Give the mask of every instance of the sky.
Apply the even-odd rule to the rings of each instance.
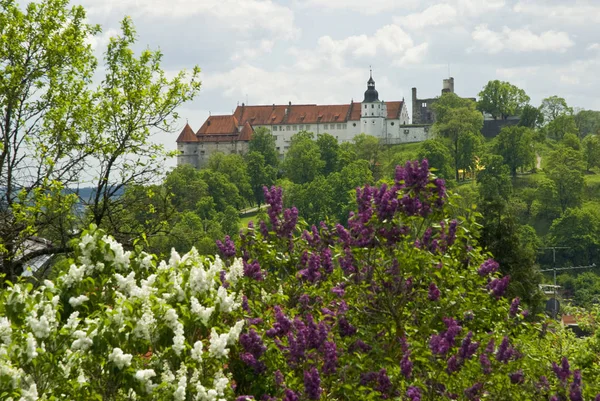
[[[231,114],[238,104],[279,104],[296,103],[337,104],[362,101],[371,65],[381,101],[406,100],[410,112],[411,87],[417,87],[420,99],[440,95],[443,78],[455,77],[455,91],[459,96],[476,97],[488,81],[497,79],[509,82],[525,90],[536,107],[543,98],[554,95],[564,97],[570,106],[600,111],[600,0],[403,0],[74,0],[87,9],[89,22],[102,25],[103,33],[92,40],[99,54],[109,37],[119,34],[119,23],[124,16],[131,16],[137,29],[140,48],[160,49],[164,55],[162,68],[172,75],[183,69],[190,70],[196,65],[201,68],[202,89],[195,99],[179,108],[178,132],[157,134],[155,140],[170,150],[176,149],[175,139],[187,121],[196,132],[209,115]]]

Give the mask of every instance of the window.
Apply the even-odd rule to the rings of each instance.
[[[374,116],[374,112],[372,112],[372,116]]]
[[[305,130],[309,131],[310,129],[310,125],[305,125]]]
[[[205,154],[205,151],[203,150],[202,149],[200,153],[203,155]]]
[[[381,107],[380,103],[378,106],[378,109],[382,108]]]
[[[374,108],[374,104],[371,104],[371,108],[373,109]]]
[[[284,131],[284,130],[283,126],[280,126],[279,129],[280,131]]]
[[[425,102],[423,102],[421,107],[427,107],[427,103]]]
[[[304,126],[303,125],[299,125],[299,130],[303,130],[304,128]]]
[[[408,130],[410,129],[405,129],[404,132],[404,134],[408,135],[410,131]]]
[[[394,126],[394,122],[391,122],[391,126]]]
[[[181,154],[184,154],[184,151],[181,151]]]
[[[341,129],[341,124],[337,124],[337,129]]]
[[[324,124],[323,128],[325,129],[323,130],[327,130],[328,128],[328,124]]]
[[[273,131],[277,131],[277,126],[273,126]]]
[[[279,151],[280,151],[280,147],[276,147],[276,150]]]
[[[289,131],[291,130],[291,127],[290,126],[286,126],[286,130]]]
[[[372,123],[375,124],[375,120],[372,120]]]
[[[364,108],[367,109],[368,105],[365,104]]]
[[[343,124],[342,128],[345,129],[347,129],[347,124]]]
[[[356,123],[353,123],[353,127],[356,127]]]
[[[293,127],[293,131],[297,131],[297,127],[295,124]]]

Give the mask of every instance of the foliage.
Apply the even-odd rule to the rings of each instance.
[[[279,164],[278,153],[276,149],[276,142],[275,137],[266,127],[260,127],[255,129],[249,142],[249,152],[259,152],[264,158],[266,165],[276,168]]]
[[[575,120],[578,130],[579,134],[582,139],[589,135],[593,135],[600,134],[600,111],[586,110],[579,110],[575,115]]]
[[[275,180],[277,172],[272,166],[266,164],[264,156],[260,152],[252,151],[247,154],[246,157],[247,169],[250,181],[250,184],[254,198],[254,202],[260,207],[260,206],[264,200],[262,188],[264,186],[272,185]]]
[[[583,156],[586,167],[586,171],[590,171],[591,168],[596,167],[600,167],[600,135],[588,135],[583,139],[581,144],[582,148]]]
[[[579,206],[581,203],[584,184],[583,172],[584,168],[581,153],[571,148],[562,146],[548,155],[547,175],[553,181],[556,187],[558,199],[563,213],[568,208]]]
[[[481,135],[480,131],[483,125],[483,117],[476,109],[476,103],[468,99],[463,99],[452,93],[445,93],[441,97],[433,106],[436,114],[436,122],[434,125],[434,131],[440,136],[449,140],[449,149],[454,159],[455,179],[459,180],[459,168],[470,166],[470,161],[475,160],[472,156],[476,153],[477,143],[481,141]],[[463,155],[463,146],[467,150],[466,155]]]
[[[329,134],[324,133],[322,134],[318,134],[316,142],[319,148],[321,158],[324,162],[323,173],[326,175],[338,170],[338,159],[339,147],[338,140],[333,136]]]
[[[548,123],[544,128],[544,130],[549,138],[557,140],[562,140],[564,136],[569,134],[577,136],[579,135],[575,119],[572,115],[563,114],[558,116]]]
[[[435,174],[441,178],[448,179],[453,177],[452,160],[452,156],[446,146],[439,140],[434,139],[430,139],[421,143],[418,155],[419,159],[427,159],[431,168],[435,168]]]
[[[243,157],[237,154],[224,155],[223,153],[217,152],[210,156],[206,167],[216,172],[222,173],[227,176],[228,180],[236,186],[241,197],[247,202],[253,202],[253,194],[247,165]]]
[[[569,147],[577,151],[579,151],[581,147],[581,142],[578,136],[572,133],[566,133],[563,137],[561,141],[561,144],[567,147]]]
[[[8,279],[13,279],[20,274],[24,264],[35,257],[73,251],[69,242],[80,229],[91,222],[107,228],[122,240],[129,241],[143,233],[131,232],[132,226],[119,224],[123,212],[137,202],[144,203],[146,198],[144,191],[130,191],[127,197],[120,196],[126,188],[157,183],[163,170],[161,161],[169,154],[149,140],[152,130],[171,131],[177,116],[173,111],[182,103],[193,98],[199,89],[199,69],[195,67],[190,75],[181,72],[168,79],[160,66],[162,55],[159,51],[145,50],[137,57],[131,49],[135,44],[136,34],[132,23],[127,17],[121,22],[121,36],[111,38],[104,54],[104,76],[97,88],[92,88],[92,77],[98,67],[87,39],[98,33],[99,27],[87,25],[85,12],[81,6],[69,8],[67,0],[46,0],[29,4],[23,9],[14,0],[3,0],[0,27],[2,33],[0,43],[0,101],[2,105],[1,131],[3,144],[0,150],[0,186],[2,190],[0,244],[2,272],[8,272]],[[91,197],[65,197],[65,206],[50,201],[48,195],[91,181],[95,185]],[[55,244],[31,253],[25,248],[31,236],[52,233]],[[83,213],[75,213],[75,202],[85,209]],[[163,225],[163,221],[157,220],[158,228],[149,228],[154,232]]]
[[[600,254],[600,212],[594,208],[569,208],[557,219],[552,224],[549,234],[550,243],[554,246],[569,247],[561,252],[561,257],[565,257],[569,263],[576,265],[589,265],[599,260]]]
[[[533,145],[533,133],[529,128],[523,127],[512,126],[510,127],[505,127],[501,130],[499,135],[495,138],[494,152],[503,157],[504,161],[508,166],[513,177],[516,176],[518,167],[531,167],[535,161],[535,153]]]
[[[544,99],[543,100],[540,106],[540,110],[544,117],[544,121],[547,125],[560,116],[571,116],[573,113],[573,109],[569,107],[565,99],[554,95]]]
[[[292,182],[299,184],[307,183],[314,180],[317,176],[321,174],[326,163],[321,158],[319,146],[313,139],[313,134],[306,132],[300,132],[292,136],[290,146],[284,160],[283,165],[286,175]]]
[[[526,105],[522,108],[520,116],[519,126],[527,127],[532,129],[537,128],[543,125],[544,121],[544,116],[540,110],[540,109],[530,105]]]
[[[491,114],[494,119],[500,118],[505,119],[511,116],[519,115],[524,106],[527,105],[530,99],[527,95],[524,90],[517,87],[507,82],[496,80],[488,82],[479,95],[479,100],[476,107],[481,111]]]

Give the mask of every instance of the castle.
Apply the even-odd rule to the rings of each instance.
[[[177,165],[190,164],[196,167],[202,167],[213,153],[220,152],[227,154],[245,154],[248,150],[248,145],[254,131],[259,128],[265,128],[275,136],[277,152],[283,157],[289,148],[292,136],[301,131],[309,131],[316,134],[327,133],[337,138],[340,143],[350,141],[357,135],[362,133],[380,138],[381,142],[388,145],[424,141],[430,137],[431,126],[436,120],[431,106],[438,98],[418,99],[416,88],[412,88],[412,124],[409,123],[409,115],[405,101],[384,101],[379,99],[379,95],[371,72],[362,102],[336,105],[299,104],[275,105],[247,105],[243,103],[235,109],[234,114],[210,116],[195,134],[187,123],[177,139],[178,158]],[[446,92],[454,92],[454,77],[443,81],[442,94]]]

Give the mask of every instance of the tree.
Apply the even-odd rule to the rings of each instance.
[[[452,156],[448,149],[440,140],[434,139],[429,139],[421,143],[418,155],[418,159],[427,159],[430,167],[435,169],[435,174],[441,178],[447,179],[453,177]]]
[[[581,153],[569,147],[560,146],[557,150],[551,152],[548,156],[547,176],[555,182],[559,203],[563,212],[570,208],[579,206],[581,203],[584,185],[584,180],[583,173],[584,167]]]
[[[519,167],[531,167],[535,162],[535,152],[533,146],[533,133],[529,128],[523,127],[512,126],[503,128],[495,139],[494,148],[495,153],[503,157],[504,161],[508,166],[513,177],[515,177]]]
[[[315,179],[323,170],[325,163],[321,158],[320,150],[318,145],[312,138],[312,133],[310,136],[302,132],[292,136],[290,147],[285,157],[283,164],[286,176],[294,183],[301,184],[309,182]]]
[[[329,134],[323,133],[325,134],[318,134],[316,142],[318,146],[320,151],[321,157],[325,164],[324,166],[323,173],[326,175],[338,170],[339,148],[338,140],[333,136]]]
[[[535,107],[528,104],[528,105],[523,106],[522,110],[520,115],[519,126],[527,127],[532,129],[541,127],[544,122],[544,116],[540,110],[540,109]]]
[[[479,95],[479,99],[477,107],[480,111],[491,114],[494,119],[505,119],[511,116],[519,115],[523,107],[527,105],[530,99],[525,92],[525,91],[507,82],[496,80],[488,82]]]
[[[172,197],[172,203],[178,212],[195,210],[197,201],[205,196],[209,196],[208,185],[202,178],[199,171],[190,164],[184,164],[177,167],[167,174],[163,184],[167,191]]]
[[[581,110],[575,114],[575,122],[578,128],[579,134],[582,139],[589,135],[600,134],[600,111],[586,110]]]
[[[587,173],[594,167],[600,167],[600,135],[588,135],[583,139],[582,144],[583,157],[585,162],[586,168]]]
[[[590,208],[568,208],[559,219],[554,220],[548,234],[552,245],[556,246],[567,247],[561,255],[566,255],[568,262],[577,265],[588,265],[597,261],[600,256],[600,215],[597,210]]]
[[[565,135],[570,134],[577,136],[579,135],[575,119],[572,115],[563,114],[558,116],[548,123],[544,128],[548,137],[552,139],[558,140],[562,140]]]
[[[579,151],[581,147],[581,142],[578,136],[572,133],[566,133],[563,137],[561,141],[561,144],[566,147],[569,147],[577,151]]]
[[[252,202],[254,197],[249,177],[245,160],[241,155],[235,154],[226,155],[216,151],[209,159],[206,167],[212,170],[226,175],[231,183],[233,183],[237,187],[240,194],[247,202]]]
[[[201,169],[199,173],[200,178],[207,184],[208,194],[214,200],[216,212],[224,212],[228,206],[232,206],[239,210],[244,206],[244,201],[239,192],[235,184],[232,183],[225,174],[206,169]]]
[[[247,168],[254,199],[254,200],[259,208],[264,199],[263,190],[263,186],[271,187],[275,181],[277,171],[271,166],[266,164],[263,154],[259,152],[251,152],[246,155]]]
[[[182,103],[193,98],[199,89],[199,69],[195,68],[189,76],[183,71],[168,80],[160,67],[161,52],[145,50],[137,58],[131,48],[135,43],[135,31],[128,17],[121,22],[122,36],[111,38],[104,54],[104,77],[96,90],[91,88],[96,61],[86,40],[100,30],[85,24],[85,11],[80,7],[67,8],[68,2],[64,0],[48,0],[28,5],[24,13],[13,0],[3,0],[2,5],[2,40],[0,44],[0,98],[3,103],[2,132],[3,145],[0,151],[0,185],[3,189],[1,234],[2,269],[14,278],[30,258],[47,254],[58,254],[71,251],[70,240],[76,232],[91,222],[108,229],[120,238],[125,238],[118,218],[122,211],[134,206],[138,200],[120,196],[127,187],[157,183],[163,170],[162,160],[169,155],[162,146],[151,143],[150,136],[153,130],[172,131],[177,116],[173,111]],[[79,196],[78,203],[85,208],[85,213],[77,213],[77,227],[66,227],[59,243],[28,253],[22,246],[30,237],[48,229],[40,225],[50,220],[37,218],[48,210],[48,194],[74,186],[79,182],[92,182],[94,188],[90,197]],[[50,224],[62,224],[63,219],[53,219]]]
[[[573,109],[567,105],[566,99],[556,96],[552,96],[547,98],[543,99],[542,104],[540,106],[540,112],[543,114],[545,123],[548,124],[558,117],[564,115],[571,116],[573,113]]]
[[[461,164],[466,164],[461,159],[461,141],[465,144],[473,142],[461,140],[462,138],[471,134],[471,138],[481,136],[480,130],[483,126],[483,116],[476,109],[476,104],[472,100],[459,98],[458,96],[452,93],[445,93],[441,97],[433,106],[436,116],[436,122],[434,125],[434,131],[440,136],[447,139],[450,143],[450,150],[454,159],[455,179],[459,180],[459,171]]]
[[[255,130],[249,143],[249,152],[257,152],[263,155],[266,164],[275,168],[279,165],[279,156],[276,147],[276,140],[274,135],[265,127],[260,127]]]

